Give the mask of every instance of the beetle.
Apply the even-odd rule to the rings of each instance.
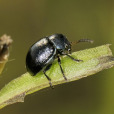
[[[40,72],[42,70],[44,74],[49,81],[49,83],[52,89],[53,87],[53,86],[51,82],[51,78],[46,74],[46,71],[49,70],[52,65],[53,61],[57,58],[58,59],[58,63],[60,67],[61,72],[65,80],[67,80],[67,77],[65,75],[61,65],[61,61],[60,56],[65,55],[69,57],[71,59],[78,62],[82,61],[83,60],[79,60],[74,58],[70,55],[71,53],[71,42],[68,41],[66,37],[62,34],[53,34],[53,35],[46,37],[43,38],[32,45],[29,50],[26,57],[26,67],[28,72],[33,76]],[[91,42],[91,40],[86,39],[82,39],[77,42],[77,43],[82,42]]]

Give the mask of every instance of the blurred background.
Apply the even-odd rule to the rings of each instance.
[[[61,33],[67,36],[68,40],[73,42],[79,39],[86,38],[95,40],[94,44],[81,43],[73,46],[73,51],[76,51],[109,43],[112,44],[111,48],[114,53],[114,50],[114,1],[112,0],[30,0],[0,0],[0,37],[5,33],[11,36],[14,41],[10,49],[10,56],[9,60],[15,59],[15,60],[7,63],[1,76],[0,77],[0,90],[6,84],[13,79],[16,78],[26,72],[25,64],[25,60],[27,52],[30,46],[35,42],[43,37],[56,33]],[[112,69],[105,70],[89,77],[69,83],[56,86],[53,91],[50,87],[27,96],[24,103],[17,103],[6,107],[0,110],[0,114],[114,114],[114,68],[110,68]]]

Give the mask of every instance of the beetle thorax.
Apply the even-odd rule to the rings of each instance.
[[[58,51],[58,52],[62,53],[67,51],[71,49],[71,45],[69,41],[68,41],[66,37],[61,34],[55,34],[50,36],[49,35],[49,40],[53,43],[55,47]]]

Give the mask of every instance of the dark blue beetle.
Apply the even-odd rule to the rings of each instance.
[[[49,81],[50,86],[53,88],[51,81],[51,79],[46,75],[46,71],[49,70],[55,58],[58,58],[58,63],[60,67],[62,73],[65,80],[67,80],[67,79],[64,74],[63,70],[61,66],[61,61],[59,55],[66,55],[72,59],[72,60],[77,61],[81,61],[83,60],[79,60],[75,59],[69,55],[71,52],[71,45],[70,43],[64,35],[60,34],[54,34],[48,37],[43,38],[31,46],[31,47],[28,52],[26,59],[26,66],[29,73],[34,76],[35,75],[42,70],[43,70],[44,75],[46,76]],[[91,41],[86,39],[82,39],[77,42],[89,42]]]

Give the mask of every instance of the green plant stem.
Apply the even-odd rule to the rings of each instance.
[[[80,51],[72,53],[72,57],[82,60],[84,60],[80,62],[76,62],[65,56],[61,57],[61,61],[62,67],[68,80],[69,81],[65,81],[61,73],[57,60],[55,60],[51,68],[51,69],[46,72],[49,77],[51,78],[53,86],[54,85],[60,84],[64,83],[80,79],[96,73],[104,69],[106,69],[114,66],[114,59],[112,55],[112,53],[109,47],[109,44],[105,45],[104,45],[97,47]],[[23,102],[25,96],[34,92],[40,90],[44,88],[49,87],[49,83],[47,79],[43,74],[42,71],[35,76],[33,77],[28,73],[26,73],[19,77],[15,79],[8,83],[5,87],[1,89],[0,94],[0,108],[2,108],[6,106],[7,105],[12,104],[18,102]],[[56,90],[56,87],[55,88]]]

